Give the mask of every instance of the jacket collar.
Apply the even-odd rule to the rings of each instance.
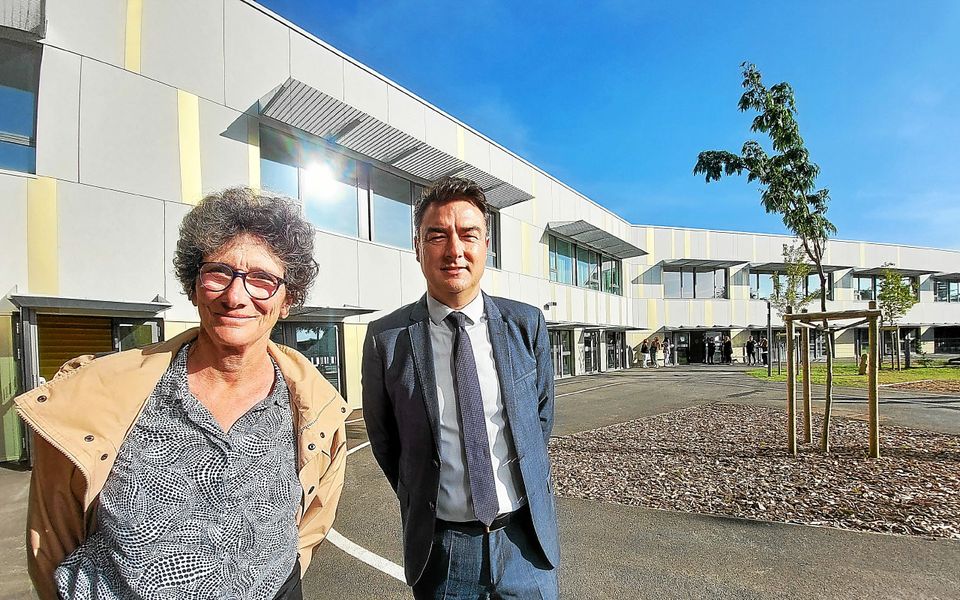
[[[37,433],[59,450],[80,469],[88,482],[88,491],[101,489],[111,469],[119,449],[150,395],[182,346],[196,339],[200,329],[192,328],[164,342],[142,348],[108,355],[95,360],[90,356],[83,357],[64,369],[51,381],[25,393],[15,399],[18,412]],[[288,386],[299,434],[316,422],[322,410],[338,397],[336,390],[325,380],[308,360],[293,350],[277,345],[270,341],[267,348],[283,374]],[[303,466],[310,456],[299,450],[299,467]]]

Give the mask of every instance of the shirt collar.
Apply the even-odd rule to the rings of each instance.
[[[435,299],[428,293],[426,296],[427,306],[431,321],[437,325],[442,324],[447,317],[455,310]],[[468,319],[471,324],[476,324],[485,316],[485,309],[483,295],[481,291],[474,299],[460,310]]]

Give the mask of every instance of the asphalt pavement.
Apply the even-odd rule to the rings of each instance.
[[[960,598],[960,540],[935,540],[682,513],[573,499],[558,499],[563,559],[560,589],[564,598],[950,598]],[[371,456],[360,419],[348,425],[351,453],[342,501],[335,526],[338,535],[329,539],[318,550],[304,580],[304,598],[369,599],[411,598],[408,588],[394,576],[402,560],[398,503]],[[785,408],[784,385],[748,378],[741,367],[695,365],[678,368],[642,369],[558,381],[555,435],[567,435],[637,418],[710,402],[732,402]],[[7,499],[0,516],[0,598],[30,598],[23,560],[23,520],[28,472],[0,468],[0,493]],[[960,434],[960,398],[881,390],[881,422]],[[837,389],[834,415],[866,418],[866,403],[862,390]]]

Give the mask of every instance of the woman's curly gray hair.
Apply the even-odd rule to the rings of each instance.
[[[194,301],[195,285],[204,257],[212,254],[241,234],[248,234],[262,239],[283,264],[287,291],[287,301],[293,307],[302,306],[309,290],[318,273],[318,266],[313,257],[315,229],[301,215],[299,206],[288,198],[273,195],[246,187],[235,187],[207,195],[184,218],[180,227],[180,234],[173,260],[176,275],[188,297]]]

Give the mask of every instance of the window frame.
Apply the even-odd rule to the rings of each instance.
[[[622,259],[603,253],[560,236],[548,234],[548,277],[551,282],[566,285],[571,285],[585,289],[606,293],[622,297],[624,288],[623,283],[623,264]],[[580,268],[581,262],[594,267],[592,271],[596,280],[596,288],[581,280]],[[562,281],[559,257],[570,258],[570,281]],[[613,265],[612,271],[616,276],[609,286],[604,281],[604,263]],[[563,244],[571,250],[569,255],[559,253],[559,244]],[[581,261],[581,254],[588,260]],[[588,276],[586,280],[590,281],[594,277]],[[596,262],[590,262],[590,258],[594,258]]]
[[[25,169],[13,162],[8,163],[0,162],[0,166],[0,170],[21,173],[36,174],[36,153],[39,89],[41,64],[43,51],[41,44],[12,39],[8,37],[0,37],[0,48],[8,52],[23,52],[10,64],[15,64],[22,68],[27,70],[27,85],[29,89],[4,84],[2,87],[21,91],[32,95],[32,103],[30,110],[29,135],[15,131],[0,130],[0,148],[28,149],[25,154],[26,160]],[[0,161],[4,158],[5,154],[0,151]]]
[[[729,269],[725,267],[666,267],[662,269],[662,273],[679,273],[680,287],[678,296],[667,295],[666,289],[661,279],[661,286],[664,299],[707,300],[724,300],[729,299]],[[706,280],[702,286],[697,284],[703,274],[705,280],[709,273],[711,281],[709,295],[707,290],[703,290],[703,295],[698,295],[698,289],[706,285]],[[722,282],[722,286],[718,285],[718,281]]]

